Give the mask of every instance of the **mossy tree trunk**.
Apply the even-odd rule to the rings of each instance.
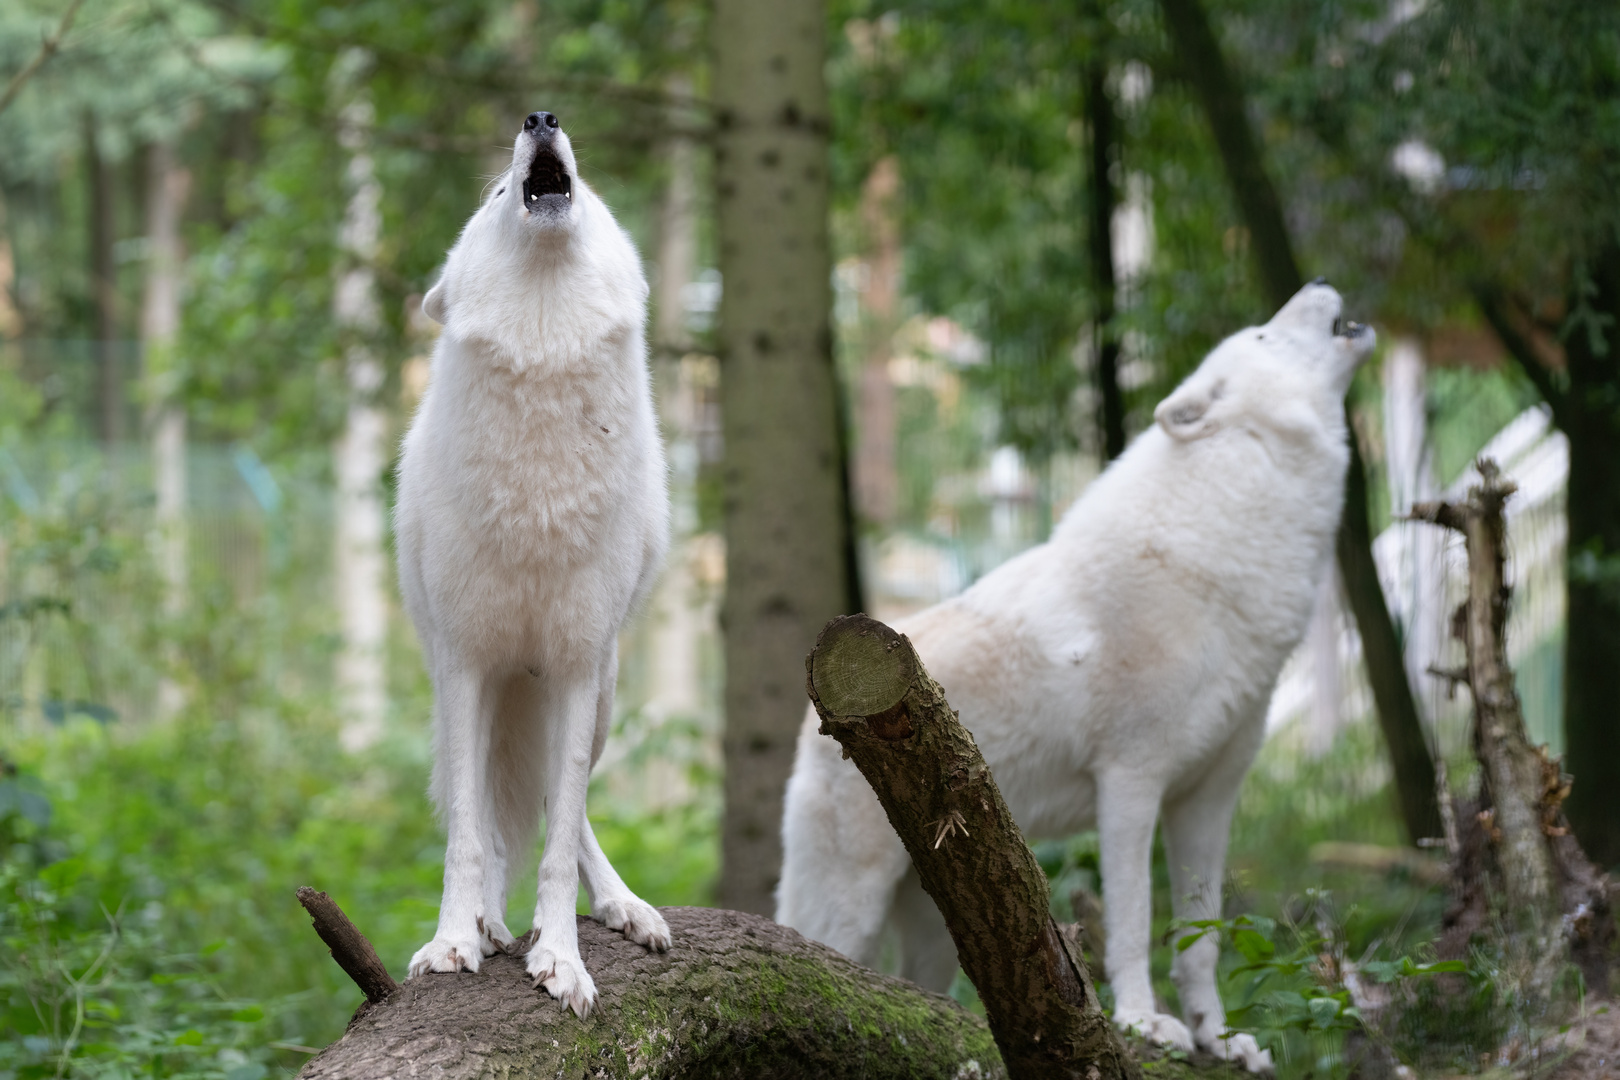
[[[833,951],[763,918],[725,910],[665,908],[675,943],[668,953],[653,953],[590,919],[579,917],[580,950],[600,994],[598,1006],[584,1022],[531,984],[519,954],[488,958],[478,974],[430,975],[411,979],[378,1002],[361,1005],[344,1036],[308,1063],[299,1075],[309,1080],[383,1080],[403,1076],[434,1076],[446,1080],[492,1077],[783,1078],[986,1078],[1007,1076],[986,1023],[949,999],[863,968]]]
[[[762,913],[771,911],[781,862],[780,823],[782,800],[803,707],[798,671],[820,627],[830,616],[852,609],[854,577],[847,482],[831,347],[828,134],[823,3],[798,0],[718,0],[713,11],[716,219],[723,289],[719,333],[724,454],[722,477],[728,577],[722,619],[725,642],[724,812],[719,900],[727,907]]]

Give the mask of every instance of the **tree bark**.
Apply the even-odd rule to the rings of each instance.
[[[958,721],[939,686],[928,676],[908,639],[866,615],[836,618],[825,627],[807,661],[809,695],[822,721],[821,732],[837,739],[873,788],[950,930],[963,968],[978,990],[992,1030],[1012,1077],[1075,1077],[1090,1080],[1139,1075],[1134,1062],[1103,1012],[1081,954],[1078,927],[1064,934],[1050,916],[1047,879],[1018,829],[972,737]]]
[[[824,4],[791,0],[718,0],[713,15],[717,232],[723,287],[719,333],[725,458],[722,474],[728,579],[723,617],[726,668],[721,903],[753,913],[770,911],[779,871],[781,803],[803,706],[796,672],[820,625],[849,606],[855,588],[848,488],[831,349],[828,216],[828,111],[824,77]]]
[[[1394,773],[1402,817],[1411,842],[1439,835],[1441,825],[1435,790],[1433,759],[1404,666],[1402,651],[1372,557],[1366,472],[1352,424],[1348,424],[1350,454],[1344,510],[1335,545],[1346,595],[1362,641],[1363,656]],[[1243,93],[1225,59],[1200,0],[1160,0],[1182,76],[1190,83],[1205,112],[1238,207],[1251,238],[1263,289],[1273,307],[1280,307],[1305,284],[1296,263],[1282,205],[1264,165],[1261,147],[1247,120]]]
[[[585,1022],[532,986],[519,953],[488,958],[478,974],[430,975],[411,979],[380,1003],[362,1005],[343,1037],[305,1065],[300,1075],[308,1080],[371,1080],[430,1075],[447,1080],[490,1076],[692,1078],[986,1078],[1007,1076],[985,1023],[946,998],[861,967],[832,950],[758,916],[724,910],[665,908],[675,943],[668,953],[653,953],[589,918],[578,918],[581,952],[599,993],[598,1006]]]
[[[1116,325],[1117,293],[1112,236],[1113,221],[1119,199],[1110,169],[1114,160],[1120,159],[1115,108],[1106,88],[1107,66],[1101,43],[1093,43],[1094,54],[1085,69],[1085,110],[1090,133],[1088,203],[1088,251],[1094,300],[1092,333],[1095,383],[1098,395],[1097,423],[1103,462],[1111,461],[1124,451],[1126,443],[1125,410],[1118,378],[1120,339]],[[1101,34],[1105,20],[1100,18],[1096,21]]]
[[[1501,478],[1494,462],[1482,459],[1477,465],[1483,482],[1471,489],[1466,504],[1428,503],[1413,507],[1413,516],[1463,533],[1468,555],[1468,598],[1458,617],[1458,635],[1466,645],[1467,665],[1460,679],[1468,685],[1475,705],[1474,749],[1482,770],[1480,806],[1475,818],[1490,842],[1496,889],[1481,888],[1479,882],[1459,882],[1461,892],[1481,895],[1499,891],[1503,904],[1502,945],[1511,961],[1501,966],[1501,982],[1515,983],[1509,995],[1530,1005],[1533,1013],[1549,1006],[1563,968],[1578,956],[1587,972],[1590,993],[1608,995],[1608,959],[1615,933],[1606,882],[1593,869],[1569,830],[1561,805],[1569,790],[1557,761],[1529,743],[1507,651],[1505,633],[1510,595],[1504,572],[1507,542],[1503,506],[1516,487]]]

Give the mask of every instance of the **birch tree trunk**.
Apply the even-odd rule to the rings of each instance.
[[[114,188],[101,148],[96,122],[92,114],[86,113],[83,120],[89,238],[88,263],[91,298],[94,312],[98,390],[97,431],[103,445],[111,447],[124,437],[123,420],[124,392],[117,338],[117,311],[116,270],[113,251],[115,223],[113,198]]]
[[[375,176],[370,147],[374,108],[363,82],[372,60],[363,49],[350,49],[339,55],[332,73],[333,94],[343,103],[339,116],[339,142],[349,156],[346,173],[349,198],[339,238],[340,268],[334,296],[334,318],[344,342],[345,371],[349,397],[345,429],[335,449],[336,497],[336,591],[343,637],[336,673],[344,720],[341,738],[345,748],[355,752],[374,744],[383,734],[386,705],[384,651],[387,623],[385,584],[384,515],[380,480],[385,463],[386,419],[376,399],[385,375],[373,342],[381,323],[376,294],[374,265],[379,241],[381,186]]]
[[[823,72],[826,27],[823,3],[792,0],[717,0],[712,16],[719,260],[723,283],[719,339],[722,374],[727,591],[723,612],[726,669],[721,904],[744,911],[769,912],[779,872],[781,804],[803,706],[801,661],[826,619],[849,608],[854,574],[830,326],[830,256],[828,230],[828,108]]]
[[[180,221],[191,184],[190,173],[178,164],[172,144],[158,141],[148,149],[146,232],[149,248],[142,312],[142,358],[150,412],[155,497],[155,556],[164,586],[163,614],[172,621],[185,611],[188,579],[186,412],[177,399],[175,346],[180,324],[184,254],[180,234]],[[166,674],[157,688],[159,716],[172,716],[184,703],[179,685]]]

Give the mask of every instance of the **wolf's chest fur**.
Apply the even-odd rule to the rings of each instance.
[[[448,349],[445,392],[434,403],[435,450],[444,456],[455,481],[450,493],[463,520],[475,535],[515,561],[587,547],[599,541],[629,494],[639,490],[633,474],[645,456],[646,433],[638,411],[632,372],[623,371],[624,342],[601,342],[591,363],[533,364],[520,368],[467,361],[465,350],[479,348],[477,343],[460,343]]]

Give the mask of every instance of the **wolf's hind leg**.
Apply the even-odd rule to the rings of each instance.
[[[582,820],[579,870],[592,905],[592,917],[612,929],[622,931],[627,939],[658,951],[666,951],[672,941],[667,923],[656,908],[637,897],[625,884],[607,859],[586,817]],[[610,727],[617,670],[616,642],[604,664],[599,683],[596,726],[593,736],[591,760],[593,766],[599,758]]]
[[[494,955],[515,941],[505,922],[512,863],[521,863],[536,835],[541,798],[543,738],[539,714],[541,694],[538,678],[526,670],[507,677],[497,700],[489,761],[487,789],[493,826],[489,833],[489,868],[485,875],[484,900],[481,924],[483,954]]]
[[[958,959],[954,943],[936,904],[923,888],[914,869],[906,873],[895,893],[891,916],[898,933],[901,957],[901,976],[929,990],[944,993],[949,990],[958,967]]]
[[[621,931],[627,939],[660,952],[669,950],[672,936],[666,921],[656,908],[636,896],[625,884],[610,863],[587,820],[582,823],[579,868],[592,903],[592,917],[612,929]]]
[[[896,887],[911,863],[874,793],[852,762],[842,760],[836,740],[817,734],[813,712],[801,730],[784,804],[783,825],[784,853],[782,875],[777,892],[776,920],[871,967],[877,962],[882,929],[888,917]]]

